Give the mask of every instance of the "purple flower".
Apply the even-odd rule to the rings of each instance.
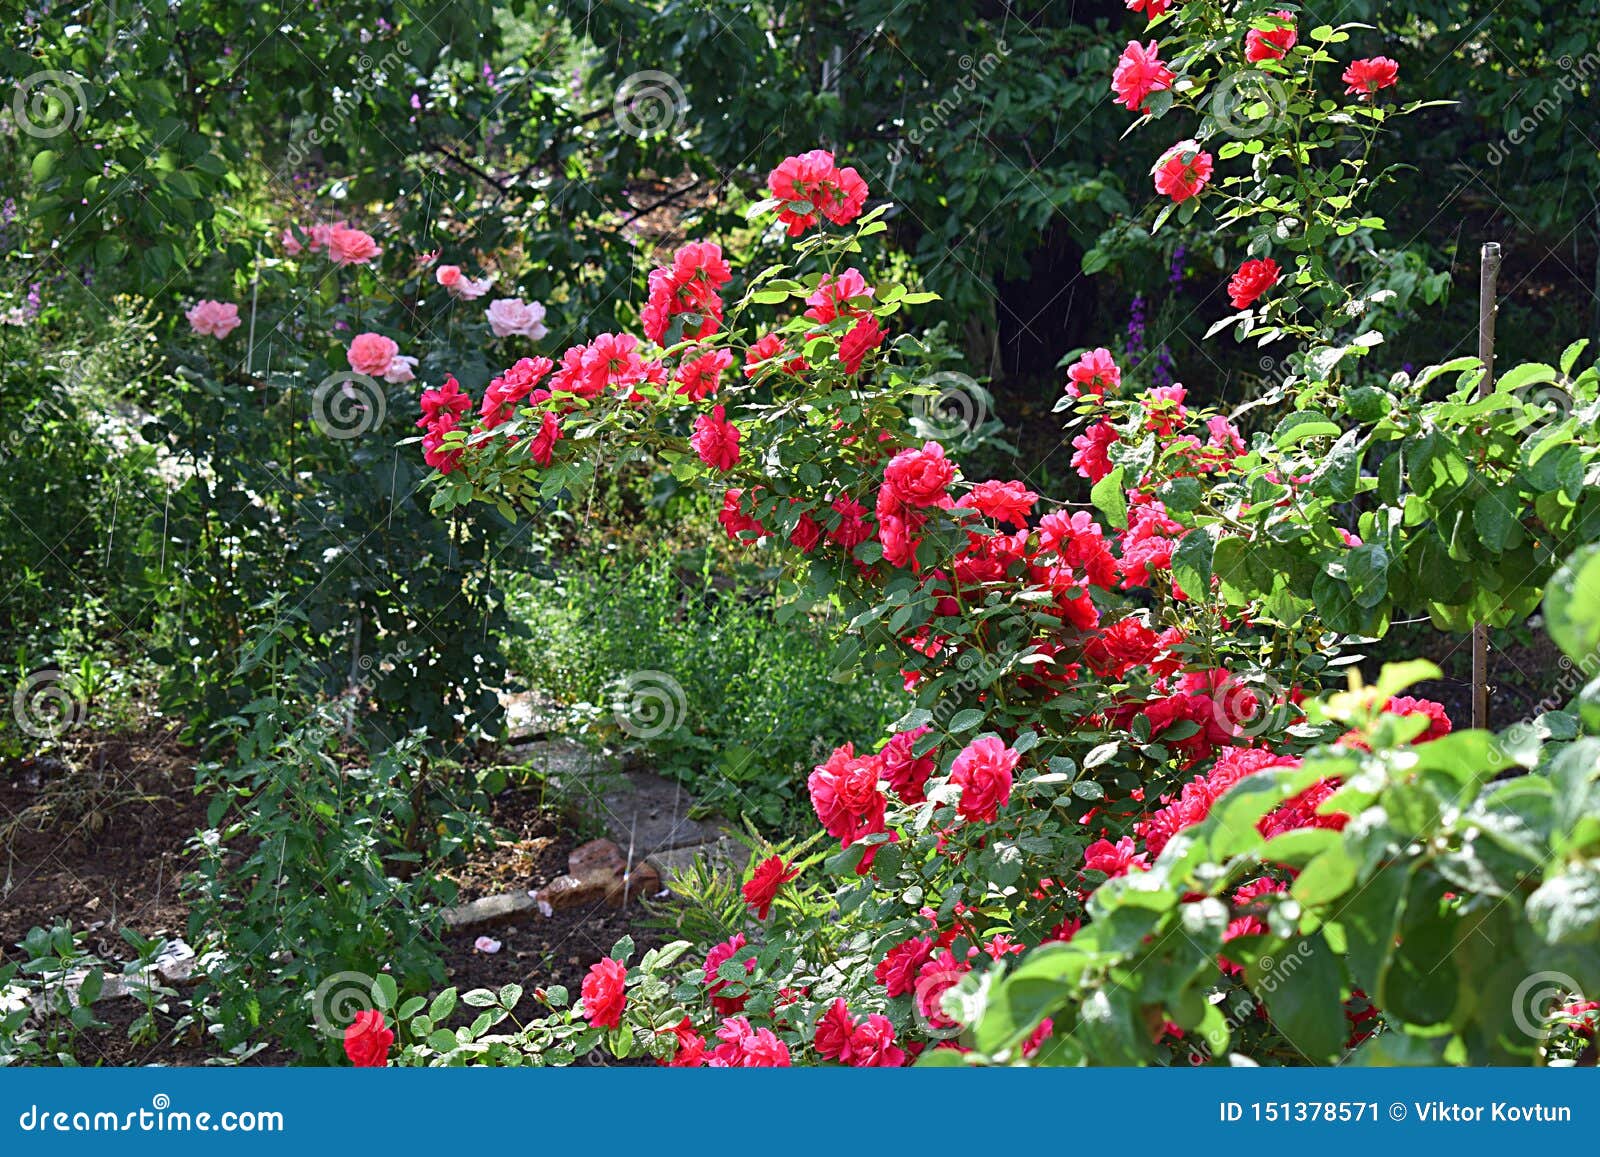
[[[1129,313],[1129,323],[1127,329],[1127,353],[1130,358],[1136,358],[1143,354],[1145,347],[1145,303],[1142,295],[1136,295],[1130,304]]]

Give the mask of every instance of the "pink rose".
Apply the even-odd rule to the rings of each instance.
[[[962,789],[957,809],[962,818],[971,821],[994,822],[1001,807],[1008,804],[1013,784],[1013,771],[1019,759],[1019,753],[1010,749],[997,737],[986,736],[971,743],[957,756],[952,766],[951,781]]]
[[[494,300],[485,312],[492,331],[496,337],[502,338],[515,334],[537,341],[549,333],[543,322],[546,311],[541,302],[525,303],[518,299],[501,299]]]
[[[347,227],[348,222],[342,220],[336,223],[326,224],[314,224],[309,230],[309,243],[308,248],[313,252],[321,251],[327,249],[331,233],[336,229]]]
[[[446,289],[453,297],[464,300],[474,300],[483,295],[490,288],[493,278],[472,279],[464,275],[460,267],[455,265],[441,265],[436,272],[436,279],[439,285]]]
[[[358,335],[351,343],[347,351],[347,358],[351,368],[360,373],[373,377],[382,377],[392,382],[410,381],[414,377],[410,368],[416,364],[416,358],[401,358],[398,354],[398,346],[394,341],[379,334],[369,332]]]
[[[328,230],[326,242],[329,257],[335,264],[343,266],[367,264],[383,252],[369,233],[342,225],[334,225]]]
[[[383,374],[385,381],[396,384],[410,382],[415,379],[414,369],[419,359],[413,356],[396,355],[390,362],[389,366]]]
[[[216,338],[222,340],[241,324],[237,305],[207,299],[199,302],[188,310],[185,315],[195,333]]]
[[[291,228],[284,228],[280,238],[280,242],[285,252],[290,256],[298,256],[303,250],[303,246]]]

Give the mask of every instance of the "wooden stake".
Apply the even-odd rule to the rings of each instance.
[[[1488,396],[1493,390],[1494,370],[1495,321],[1497,310],[1497,283],[1501,260],[1501,249],[1499,243],[1489,242],[1481,246],[1480,301],[1478,336],[1478,355],[1484,366],[1484,374],[1477,389],[1480,397]],[[1487,729],[1489,725],[1488,626],[1481,621],[1474,624],[1472,635],[1472,726],[1476,729]]]

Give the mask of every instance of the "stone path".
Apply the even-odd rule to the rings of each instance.
[[[608,840],[588,843],[573,851],[569,872],[536,893],[520,892],[489,897],[444,912],[446,924],[457,929],[500,924],[536,908],[543,912],[604,899],[614,905],[670,887],[678,875],[698,860],[742,874],[749,852],[726,825],[689,818],[696,801],[680,784],[643,770],[624,770],[616,760],[597,754],[572,739],[533,739],[508,745],[502,757],[505,762],[527,764],[549,779],[556,789],[602,823]],[[602,844],[615,845],[615,855],[608,852]]]

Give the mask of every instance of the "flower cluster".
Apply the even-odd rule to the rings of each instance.
[[[1183,79],[1160,58],[1158,42],[1128,41],[1114,68],[1110,84],[1118,103],[1131,112],[1150,114],[1149,99],[1154,93],[1170,91]],[[1215,158],[1193,139],[1178,142],[1164,151],[1151,170],[1156,191],[1178,205],[1202,194],[1215,175]],[[1295,13],[1280,9],[1256,20],[1243,33],[1243,54],[1248,63],[1276,68],[1299,42]],[[1378,91],[1398,84],[1398,65],[1394,60],[1381,56],[1353,61],[1342,73],[1346,94],[1369,103]],[[1281,270],[1274,260],[1266,258],[1245,261],[1229,282],[1228,292],[1235,309],[1245,310],[1279,282]],[[1168,13],[1172,0],[1127,0],[1128,9],[1145,13],[1151,21]]]
[[[787,158],[769,175],[768,186],[771,196],[779,202],[778,218],[786,226],[789,237],[798,236],[813,228],[824,218],[836,225],[848,224],[857,218],[864,207],[869,191],[867,185],[854,168],[837,166],[832,153],[822,150],[814,150],[801,155]]]
[[[382,254],[383,250],[377,244],[372,235],[341,220],[332,224],[318,223],[304,228],[294,227],[287,228],[281,233],[280,242],[287,255],[298,256],[303,252],[324,253],[333,264],[341,266],[356,266],[369,264]]]

